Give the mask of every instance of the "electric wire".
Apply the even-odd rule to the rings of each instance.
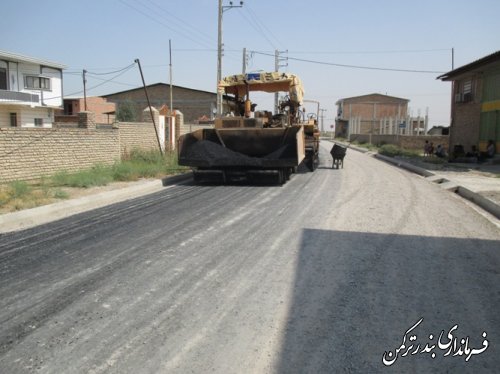
[[[261,35],[262,35],[267,42],[274,48],[272,49],[276,49],[275,45],[267,36],[260,25],[252,18],[250,18],[242,11],[239,12],[251,27]]]
[[[119,2],[128,7],[148,18],[153,21],[170,30],[199,45],[205,47],[207,47],[207,45],[203,43],[198,40],[191,37],[169,26],[165,23],[155,18],[148,13],[130,4],[123,0],[119,0]]]
[[[155,6],[166,14],[178,21],[177,24],[180,27],[184,29],[188,32],[194,32],[200,37],[204,38],[208,43],[216,45],[216,40],[208,36],[207,33],[200,30],[187,22],[166,9],[155,2],[151,0],[145,0],[147,1]]]
[[[379,67],[365,66],[345,64],[334,63],[314,60],[295,58],[296,57],[288,57],[288,59],[296,61],[309,63],[323,65],[340,67],[358,69],[385,71],[400,72],[417,73],[440,74],[445,73],[442,71],[419,70],[413,69],[386,68]],[[274,57],[276,55],[262,52],[253,51],[253,53],[266,56]]]
[[[106,75],[115,74],[129,69],[135,65],[135,62],[121,69],[109,72],[102,73],[98,73],[87,71],[86,70],[86,74],[93,75]]]
[[[257,23],[261,25],[267,32],[276,42],[277,45],[284,45],[267,26],[264,22],[261,21],[261,17],[258,16],[253,10],[250,6],[248,2],[246,2],[244,7],[250,14],[251,18]]]

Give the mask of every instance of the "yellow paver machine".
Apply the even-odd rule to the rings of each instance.
[[[319,133],[316,120],[312,119],[306,120],[305,111],[301,110],[304,91],[301,83],[297,75],[275,72],[235,75],[227,77],[219,82],[219,89],[228,99],[228,113],[216,119],[214,128],[197,130],[180,137],[178,147],[179,164],[192,167],[195,181],[200,182],[230,183],[240,181],[272,183],[284,184],[302,163],[313,172],[318,165]],[[272,93],[285,92],[286,96],[279,104],[278,113],[267,111],[257,111],[249,96],[252,91],[256,91]]]

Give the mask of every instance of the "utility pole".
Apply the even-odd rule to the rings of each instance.
[[[86,89],[86,84],[87,80],[86,79],[86,74],[87,72],[84,68],[83,73],[83,80],[84,102],[84,110],[87,111],[87,106]]]
[[[217,86],[217,116],[222,116],[222,94],[219,90],[219,83],[222,78],[222,66],[223,46],[222,25],[223,19],[223,15],[224,11],[234,8],[239,8],[243,6],[243,1],[240,1],[240,6],[233,5],[232,1],[229,2],[230,6],[223,6],[222,0],[218,0],[218,45],[217,68]]]
[[[321,132],[324,132],[324,112],[328,110],[326,109],[320,109],[321,113]]]
[[[171,40],[169,39],[169,69],[170,87],[170,112],[173,113],[173,95],[172,76],[172,57],[171,44]]]
[[[285,61],[288,59],[286,58],[280,58],[280,54],[288,53],[288,51],[281,51],[275,50],[275,71],[278,72],[280,67],[283,67],[288,66],[288,63],[284,64],[280,64],[281,61]],[[274,113],[278,115],[279,109],[279,94],[277,91],[275,94]]]
[[[246,48],[243,48],[243,58],[242,73],[243,75],[246,74],[247,55]]]
[[[153,125],[157,139],[160,153],[163,155],[163,151],[161,145],[160,139],[159,137],[158,130],[156,127],[155,121],[153,113],[152,108],[147,90],[142,70],[140,62],[140,60],[136,58],[134,62],[138,64],[139,69],[143,85],[144,90],[148,104],[152,122],[153,122]]]

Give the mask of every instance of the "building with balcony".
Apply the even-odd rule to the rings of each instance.
[[[0,51],[0,127],[52,127],[54,120],[54,110],[63,108],[63,75],[62,70],[67,67],[61,64],[3,51]]]

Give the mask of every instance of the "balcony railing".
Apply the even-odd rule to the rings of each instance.
[[[15,91],[1,90],[0,91],[0,102],[27,103],[39,104],[39,95],[34,94]]]

